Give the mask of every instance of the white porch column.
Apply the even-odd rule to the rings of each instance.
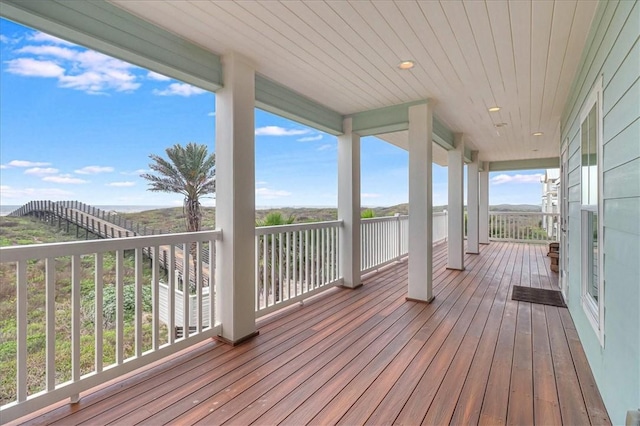
[[[409,129],[408,133],[409,157],[409,250],[408,273],[408,300],[428,302],[433,301],[432,282],[433,222],[432,217],[432,126],[433,102],[428,100],[428,103],[409,107]]]
[[[360,136],[352,131],[352,118],[345,118],[343,124],[344,135],[338,136],[338,219],[343,221],[343,225],[340,231],[339,246],[339,267],[344,281],[343,286],[351,288],[355,288],[361,286],[361,264],[360,255],[361,251],[360,226],[360,220],[361,216],[360,209]]]
[[[232,344],[238,343],[257,334],[255,323],[255,252],[254,248],[255,230],[255,144],[254,137],[255,75],[254,68],[248,60],[237,54],[232,53],[222,57],[224,86],[216,95],[216,227],[222,230],[222,240],[217,244],[216,281],[219,287],[218,304],[222,326],[221,337]]]
[[[479,171],[478,156],[477,152],[472,152],[472,162],[468,164],[467,169],[467,253],[472,254],[479,254],[479,222],[478,218],[479,212],[479,205],[478,201],[479,193]]]
[[[464,270],[464,187],[463,183],[464,179],[464,140],[462,134],[456,134],[454,142],[455,149],[448,151],[448,237],[447,241],[448,247],[448,252],[447,269]]]
[[[489,180],[488,163],[484,163],[482,171],[479,174],[479,244],[489,244]]]

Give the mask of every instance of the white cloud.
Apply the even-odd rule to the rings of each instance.
[[[0,169],[5,169],[9,168],[8,166],[4,164],[0,164]]]
[[[207,116],[212,117],[216,116],[216,112],[209,112],[207,115]]]
[[[8,163],[8,166],[13,167],[37,167],[48,166],[52,164],[48,162],[36,162],[21,160],[13,160]]]
[[[373,198],[377,198],[381,197],[381,194],[375,193],[361,193],[361,198],[365,198],[369,199]]]
[[[54,188],[15,188],[3,185],[0,188],[0,198],[8,198],[12,199],[17,198],[31,198],[58,199],[71,196],[74,193],[67,191]]]
[[[34,167],[28,169],[24,171],[24,174],[41,175],[51,174],[55,174],[59,172],[59,170],[55,168],[47,167],[49,168]]]
[[[151,71],[149,71],[147,75],[147,78],[157,81],[168,81],[172,79],[161,74]]]
[[[29,40],[37,42],[48,43],[58,44],[72,46],[76,45],[73,43],[59,38],[45,33],[37,32],[30,36],[29,35]]]
[[[324,136],[320,134],[316,136],[313,136],[305,137],[298,139],[296,141],[303,142],[320,141],[323,137]]]
[[[201,94],[206,93],[206,90],[201,89],[197,87],[184,83],[171,83],[167,88],[163,90],[155,89],[151,92],[155,95],[162,96],[179,96],[188,97]]]
[[[7,61],[7,72],[14,74],[31,77],[60,77],[64,75],[65,70],[54,62],[50,61],[43,61],[30,58],[19,58]]]
[[[75,170],[75,173],[80,174],[93,174],[104,173],[113,172],[114,168],[113,167],[103,166],[87,166],[80,169]]]
[[[15,51],[15,53],[22,54],[32,54],[36,56],[48,56],[68,60],[73,60],[77,58],[80,52],[66,47],[55,46],[51,45],[27,45]]]
[[[311,131],[307,129],[286,129],[282,127],[276,126],[263,126],[255,129],[255,135],[274,136],[292,136],[308,134]]]
[[[317,148],[317,151],[324,151],[334,149],[334,145],[329,144],[325,144],[320,146]]]
[[[130,172],[120,172],[121,175],[135,175],[139,176],[142,174],[151,172],[151,170],[145,169],[137,169],[137,170]]]
[[[0,43],[9,43],[9,38],[7,36],[0,34]]]
[[[519,174],[513,175],[502,174],[495,176],[491,179],[491,183],[497,185],[508,183],[539,183],[543,176],[542,174],[535,174],[525,175]]]
[[[257,196],[263,199],[272,199],[290,196],[293,193],[283,190],[275,190],[267,188],[256,188],[256,196]]]
[[[110,90],[121,92],[131,92],[140,87],[141,83],[136,82],[138,77],[131,71],[139,68],[133,65],[97,52],[80,48],[70,48],[75,45],[42,33],[37,33],[29,39],[38,43],[55,43],[40,45],[27,45],[19,49],[15,53],[26,56],[7,61],[7,71],[19,75],[33,77],[56,78],[60,87],[83,91],[89,94],[105,94]]]
[[[45,176],[42,180],[44,181],[57,183],[62,184],[81,184],[88,183],[88,181],[78,178],[73,177],[67,174],[66,175],[52,176]]]
[[[107,183],[106,186],[115,187],[130,187],[135,186],[135,183],[133,182],[127,181],[124,181],[120,182],[115,182]]]
[[[256,186],[262,186],[267,185],[268,182],[264,181],[256,181]]]

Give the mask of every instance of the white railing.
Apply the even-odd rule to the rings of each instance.
[[[408,254],[408,215],[394,215],[396,216],[361,219],[361,273],[365,274],[402,258]],[[447,212],[433,212],[433,242],[437,243],[446,240],[448,233]]]
[[[259,317],[318,293],[341,283],[338,268],[338,258],[339,231],[342,221],[331,221],[314,223],[264,227],[256,228],[255,246],[256,258],[256,317]]]
[[[220,237],[220,231],[203,232],[9,247],[0,248],[0,260],[3,303],[15,303],[15,331],[0,335],[6,369],[1,375],[16,374],[15,386],[10,390],[3,389],[0,419],[7,422],[68,397],[75,401],[81,392],[218,334],[219,326],[216,322],[216,298],[204,297],[203,282],[214,285],[215,243]],[[168,317],[161,321],[161,274],[159,256],[166,249],[170,265],[182,259],[184,273],[180,277],[173,270],[166,274],[168,295],[185,286],[194,297],[166,298]],[[204,243],[212,248],[207,259],[197,254],[196,259],[180,253],[202,253]],[[196,312],[195,318],[189,322],[189,314],[176,318],[176,300],[181,300],[180,312]],[[195,311],[190,308],[195,303]]]
[[[558,227],[559,213],[527,212],[503,212],[493,211],[489,213],[489,236],[491,240],[504,241],[543,243],[557,240],[558,236]]]
[[[433,235],[432,240],[434,244],[439,242],[446,241],[448,237],[448,215],[446,210],[442,212],[433,212]]]

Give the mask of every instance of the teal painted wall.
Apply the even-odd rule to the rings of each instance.
[[[599,5],[562,120],[562,141],[568,140],[569,167],[569,235],[568,297],[570,310],[600,391],[612,421],[616,424],[624,424],[626,411],[640,408],[640,41],[640,5],[636,0],[602,1]],[[603,98],[603,184],[602,193],[604,234],[603,239],[604,267],[605,340],[602,346],[582,307],[581,298],[580,153],[580,113],[595,83],[602,76]]]

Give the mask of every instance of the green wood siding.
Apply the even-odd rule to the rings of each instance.
[[[604,401],[614,424],[624,423],[625,411],[640,408],[640,78],[640,7],[637,1],[604,1],[599,4],[562,119],[562,140],[569,139],[569,266],[569,307]],[[582,308],[581,299],[581,227],[580,196],[581,192],[580,147],[580,114],[595,82],[601,75],[603,90],[603,184],[601,189],[604,232],[602,246],[604,262],[605,343],[602,347]]]

